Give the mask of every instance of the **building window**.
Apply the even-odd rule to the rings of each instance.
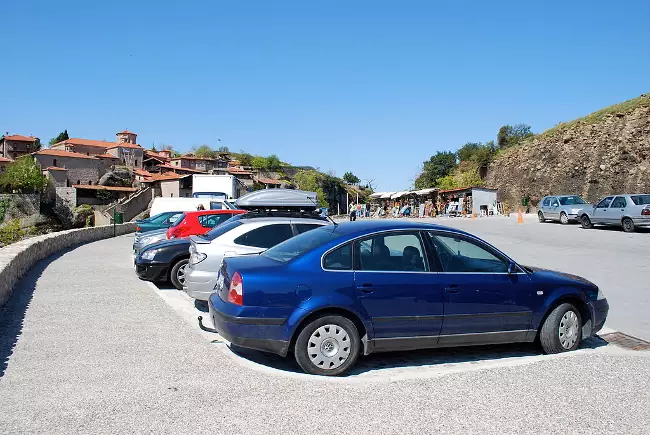
[[[77,185],[80,185],[81,184],[79,178],[77,181]]]
[[[138,160],[137,159],[134,161],[135,165],[133,166],[138,166]]]
[[[53,166],[55,166],[56,168],[57,164],[57,159],[53,159]]]
[[[68,179],[66,179],[66,187],[70,187],[70,180]]]
[[[90,185],[92,185],[92,180],[91,180],[87,183]]]

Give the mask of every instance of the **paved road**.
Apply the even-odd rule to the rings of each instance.
[[[161,293],[134,277],[129,255],[131,239],[125,236],[85,245],[43,262],[28,274],[0,314],[0,433],[229,433],[265,434],[274,433],[455,433],[646,433],[650,414],[650,364],[649,353],[618,350],[607,345],[604,351],[587,349],[558,357],[553,356],[511,364],[497,364],[474,370],[475,356],[465,363],[471,369],[441,370],[435,376],[370,382],[351,378],[329,379],[300,375],[286,376],[250,368],[220,344],[209,341],[167,304]]]

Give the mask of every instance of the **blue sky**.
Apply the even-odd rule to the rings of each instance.
[[[650,92],[650,1],[493,1],[255,1],[43,1],[3,1],[0,80],[0,131],[39,136],[44,143],[66,128],[72,137],[113,140],[115,132],[127,128],[138,133],[141,146],[173,144],[180,152],[203,143],[266,155],[274,153],[296,165],[313,165],[341,176],[349,169],[363,179],[374,179],[381,192],[409,188],[422,162],[438,150],[454,150],[466,142],[493,140],[501,124],[525,122],[538,132],[612,104]]]

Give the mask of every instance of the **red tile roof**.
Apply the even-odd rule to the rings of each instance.
[[[95,155],[95,157],[100,158],[106,158],[119,159],[119,158],[113,155],[106,153],[102,154],[99,154]]]
[[[182,178],[179,174],[168,172],[170,173],[160,174],[152,174],[149,178],[142,181],[143,182],[167,181],[172,180],[177,180],[181,178]]]
[[[124,187],[106,186],[100,185],[72,185],[72,187],[79,189],[105,190],[111,191],[115,191],[134,192],[138,190],[136,188]]]
[[[228,172],[231,174],[240,175],[252,175],[253,173],[249,171],[243,169],[237,168],[228,168]]]
[[[61,157],[76,158],[80,158],[97,160],[97,157],[89,156],[84,154],[55,149],[45,149],[37,152],[31,153],[38,155],[47,155]]]
[[[184,168],[165,164],[162,165],[157,165],[157,167],[162,168],[170,169],[195,173],[207,173],[204,171],[196,170],[188,168]]]
[[[47,167],[46,170],[50,171],[54,170],[55,171],[67,171],[67,169],[54,166],[49,166],[51,167]]]
[[[19,141],[30,142],[34,142],[37,138],[32,136],[14,135],[7,135],[9,136],[4,136],[4,139],[8,140]]]
[[[136,134],[136,133],[128,131],[129,130],[126,130],[122,131],[116,134]]]
[[[109,146],[108,149],[119,148],[141,149],[143,149],[140,145],[136,144],[126,143],[127,142],[123,143],[113,143],[112,146]]]
[[[144,170],[145,169],[134,168],[133,171],[136,175],[139,175],[149,177],[153,175],[148,171]]]
[[[160,161],[167,161],[170,159],[164,155],[149,150],[145,150],[144,153],[146,158],[147,157],[156,159]]]
[[[257,181],[264,184],[281,185],[282,184],[280,181],[272,179],[260,177],[259,178],[258,176]]]
[[[97,140],[92,140],[80,138],[69,138],[52,146],[64,145],[64,144],[85,146],[94,147],[108,148],[116,145],[116,142],[101,141]]]
[[[0,157],[0,162],[13,162],[13,160],[9,159],[10,158]]]

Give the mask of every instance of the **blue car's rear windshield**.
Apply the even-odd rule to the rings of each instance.
[[[561,205],[569,205],[588,204],[579,196],[567,196],[565,197],[561,197],[560,196],[559,201]]]
[[[264,256],[280,262],[287,262],[307,252],[312,249],[325,243],[339,236],[335,231],[336,227],[330,225],[305,232],[287,240],[269,249],[262,254]]]

